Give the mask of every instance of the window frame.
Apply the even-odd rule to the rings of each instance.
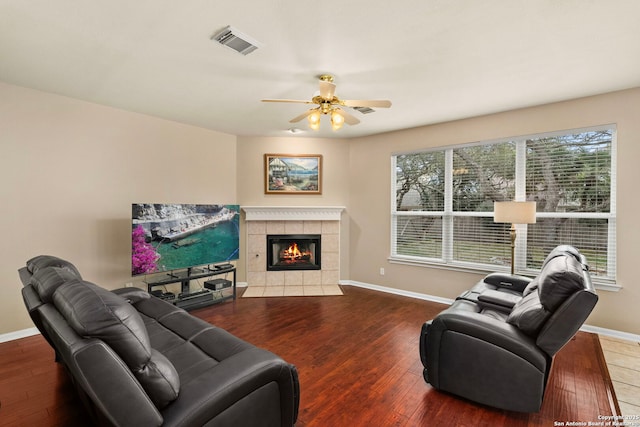
[[[598,289],[617,291],[622,288],[617,284],[616,222],[617,212],[616,200],[617,152],[617,128],[615,124],[596,126],[503,138],[491,140],[391,153],[391,172],[390,253],[388,260],[392,263],[403,264],[459,271],[486,273],[496,271],[509,272],[510,267],[477,262],[457,261],[453,255],[453,222],[455,218],[468,216],[493,218],[493,212],[466,212],[453,210],[453,150],[475,146],[515,142],[516,155],[515,166],[515,200],[526,200],[526,169],[527,153],[526,140],[531,139],[539,139],[574,134],[611,130],[610,160],[611,164],[610,201],[609,212],[536,212],[536,218],[567,218],[606,219],[608,224],[607,237],[607,272],[612,272],[605,276],[592,276],[592,280]],[[397,211],[397,157],[428,152],[444,152],[444,205],[442,211]],[[403,217],[436,217],[442,220],[442,241],[441,258],[433,258],[398,254],[397,221]],[[516,241],[515,262],[516,270],[519,274],[536,275],[540,269],[526,268],[527,224],[516,224],[518,236]]]

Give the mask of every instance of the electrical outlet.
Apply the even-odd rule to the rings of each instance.
[[[382,276],[386,275],[385,274],[385,270],[382,266],[379,271],[379,274]]]
[[[125,287],[133,287],[133,283],[131,282],[127,282],[126,284],[125,282]]]

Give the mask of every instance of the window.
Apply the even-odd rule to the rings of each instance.
[[[499,270],[501,266],[509,267],[511,260],[509,232],[510,224],[493,223],[493,201],[524,200],[537,202],[537,223],[516,226],[517,232],[515,264],[516,271],[533,273],[538,270],[549,251],[558,244],[571,244],[578,248],[588,259],[594,281],[615,282],[615,127],[602,127],[525,137],[510,140],[478,143],[448,148],[393,155],[392,248],[391,259],[402,262],[425,263],[484,270]]]

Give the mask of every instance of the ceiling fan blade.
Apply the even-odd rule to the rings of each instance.
[[[391,101],[387,100],[343,100],[340,104],[349,107],[361,107],[382,108],[387,108],[391,107]]]
[[[322,81],[322,79],[319,83],[320,89],[320,96],[324,99],[328,101],[330,101],[334,98],[336,85],[334,83],[327,81]]]
[[[315,109],[310,109],[304,113],[298,116],[297,116],[290,120],[290,123],[294,123],[298,122],[302,120],[308,116],[313,112],[317,110]]]
[[[360,120],[343,110],[337,107],[334,111],[342,116],[347,124],[352,125],[354,125],[360,123]]]
[[[313,104],[314,102],[307,100],[302,100],[284,99],[263,99],[260,101],[265,102],[281,102],[292,103],[296,103]]]

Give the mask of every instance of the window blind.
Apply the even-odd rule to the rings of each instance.
[[[515,200],[537,201],[537,223],[517,226],[516,270],[533,271],[539,269],[548,252],[558,244],[572,244],[587,256],[593,276],[615,281],[615,126],[596,128],[531,136],[508,140],[484,142],[392,156],[393,171],[392,234],[392,257],[483,269],[511,265],[509,230],[510,224],[493,223],[493,202]]]

